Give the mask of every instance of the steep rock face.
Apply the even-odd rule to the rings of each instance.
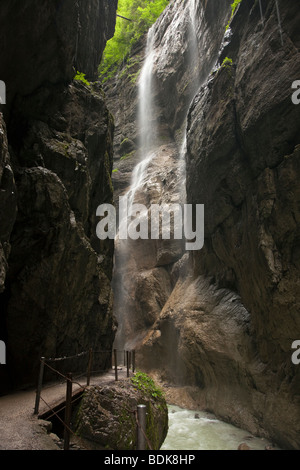
[[[30,94],[45,82],[56,84],[60,82],[65,83],[73,79],[74,70],[86,73],[89,80],[97,79],[97,69],[107,40],[113,35],[115,23],[116,0],[111,1],[101,0],[79,1],[68,0],[64,1],[30,0],[21,5],[17,0],[8,2],[2,2],[0,11],[1,39],[3,50],[1,65],[1,80],[5,81],[8,93],[7,100],[8,104],[3,111],[7,116],[12,101],[17,93],[24,95]]]
[[[179,159],[186,122],[186,115],[192,98],[215,64],[223,38],[223,24],[228,21],[230,14],[230,0],[209,2],[203,1],[186,1],[180,2],[172,0],[168,6],[152,27],[154,31],[154,55],[153,84],[152,88],[154,107],[153,125],[158,126],[158,145],[166,144],[175,142],[178,147],[176,151]],[[114,145],[115,152],[114,156],[116,172],[113,176],[113,181],[116,199],[129,188],[132,170],[141,156],[138,151],[141,135],[141,129],[138,122],[139,104],[139,86],[140,74],[145,58],[146,39],[144,36],[134,47],[129,57],[115,78],[107,82],[105,89],[110,109],[114,116],[116,125]]]
[[[153,330],[145,341],[139,357],[147,370],[159,370],[164,379],[170,378],[179,385],[187,384],[197,386],[199,405],[214,411],[218,415],[254,432],[271,437],[284,448],[299,449],[299,368],[291,362],[291,343],[300,336],[299,309],[299,139],[300,109],[291,102],[292,84],[300,75],[299,50],[298,9],[293,1],[278,2],[282,29],[282,45],[275,2],[263,1],[264,24],[261,23],[259,5],[243,1],[232,22],[232,38],[220,57],[220,65],[225,57],[232,59],[233,65],[222,66],[210,76],[195,98],[189,112],[187,134],[187,199],[190,204],[205,204],[205,244],[202,252],[193,252],[187,261],[185,273],[181,275]],[[166,355],[167,359],[163,365],[158,366],[161,357]]]
[[[143,204],[149,209],[151,204],[182,204],[184,163],[183,156],[184,132],[188,107],[195,92],[215,63],[223,38],[223,30],[230,15],[230,1],[202,2],[180,2],[172,1],[152,28],[153,38],[153,72],[152,79],[153,127],[158,127],[151,155],[142,154],[140,147],[142,127],[138,118],[140,101],[139,87],[142,67],[145,62],[145,37],[135,48],[132,55],[120,71],[116,79],[107,83],[105,90],[107,94],[109,106],[115,117],[116,129],[114,147],[115,149],[113,183],[115,191],[115,202],[118,209],[119,196],[124,195],[130,188],[133,169],[145,156],[149,159],[133,201]],[[118,238],[115,245],[116,249],[114,277],[115,310],[119,325],[117,338],[119,346],[131,348],[135,347],[147,333],[150,326],[155,323],[176,282],[180,259],[184,253],[184,245],[182,240],[129,240],[124,244]]]
[[[0,234],[0,293],[3,292],[8,264],[8,259],[10,252],[10,236],[16,215],[16,191],[13,173],[11,166],[10,156],[8,150],[8,146],[6,132],[6,127],[1,114],[0,114],[0,212],[1,221]]]
[[[1,282],[3,293],[0,298],[1,314],[1,336],[7,344],[7,366],[1,368],[1,392],[22,385],[35,384],[40,357],[69,356],[91,348],[108,351],[100,366],[104,369],[109,366],[114,330],[112,307],[111,276],[113,253],[113,242],[101,243],[96,237],[96,208],[103,202],[112,202],[111,170],[112,162],[113,119],[107,108],[102,89],[96,84],[87,85],[72,79],[76,70],[86,73],[89,80],[96,77],[97,69],[106,41],[114,32],[116,1],[92,0],[87,7],[84,1],[73,2],[31,1],[22,6],[14,6],[14,1],[0,7],[1,34],[8,45],[1,63],[0,77],[7,84],[7,105],[2,107],[7,126],[8,154],[5,133],[1,145],[1,186],[6,190],[1,192],[1,218]]]

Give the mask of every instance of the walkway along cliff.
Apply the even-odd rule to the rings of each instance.
[[[175,1],[171,2],[151,30],[151,48],[152,124],[156,129],[151,158],[144,162],[143,172],[134,188],[136,202],[144,204],[182,202],[205,205],[205,242],[203,250],[186,253],[178,240],[128,240],[125,252],[117,238],[113,282],[115,298],[114,308],[119,324],[118,343],[137,350],[137,362],[145,370],[178,387],[186,387],[198,405],[251,432],[274,439],[283,448],[299,449],[300,437],[299,367],[292,362],[292,343],[300,337],[299,308],[299,141],[300,107],[292,102],[292,85],[300,76],[299,44],[299,9],[295,1],[242,1],[231,19],[231,2],[222,0],[198,1]],[[115,202],[133,188],[132,176],[140,160],[141,129],[138,110],[139,89],[147,61],[145,40],[138,45],[115,79],[106,84],[108,102],[116,121],[113,183],[115,190]]]

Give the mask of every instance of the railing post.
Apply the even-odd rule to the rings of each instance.
[[[38,382],[36,394],[36,398],[35,405],[34,414],[38,414],[39,410],[39,407],[41,392],[43,380],[44,371],[45,359],[43,356],[41,359],[40,366],[40,368]]]
[[[135,372],[135,350],[133,350],[132,353],[132,370],[134,374]]]
[[[138,405],[137,408],[137,422],[138,420],[137,429],[137,450],[146,450],[146,405]]]
[[[117,351],[118,350],[114,349],[114,357],[115,373],[115,381],[118,381],[118,377],[117,362]]]
[[[91,385],[90,384],[91,371],[93,356],[93,351],[90,347],[89,354],[88,364],[87,377],[87,386]]]
[[[126,351],[127,366],[127,377],[129,377],[129,351]]]
[[[66,398],[65,419],[64,440],[64,450],[69,450],[70,436],[71,410],[72,412],[72,375],[70,372],[67,376]]]

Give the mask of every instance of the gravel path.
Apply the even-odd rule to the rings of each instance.
[[[38,419],[37,415],[34,415],[35,398],[36,396],[35,389],[23,391],[0,397],[0,450],[61,450],[55,440],[55,436],[48,434],[43,425],[44,422]],[[66,387],[64,383],[60,383],[50,388],[44,388],[41,395],[46,402],[53,405],[64,399],[65,395]],[[114,381],[115,376],[113,370],[106,374],[98,377],[91,377],[91,385],[101,385]],[[40,413],[47,411],[47,407],[41,400]],[[119,377],[125,377],[126,370],[119,370]],[[79,389],[79,385],[74,385],[73,390]],[[80,378],[80,383],[85,383],[84,378]]]

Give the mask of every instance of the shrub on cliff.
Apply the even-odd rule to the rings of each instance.
[[[99,68],[100,76],[112,76],[120,64],[129,54],[132,47],[157,19],[170,1],[168,0],[119,0],[118,7],[118,14],[125,18],[117,17],[115,32],[114,37],[107,42],[102,61]]]

